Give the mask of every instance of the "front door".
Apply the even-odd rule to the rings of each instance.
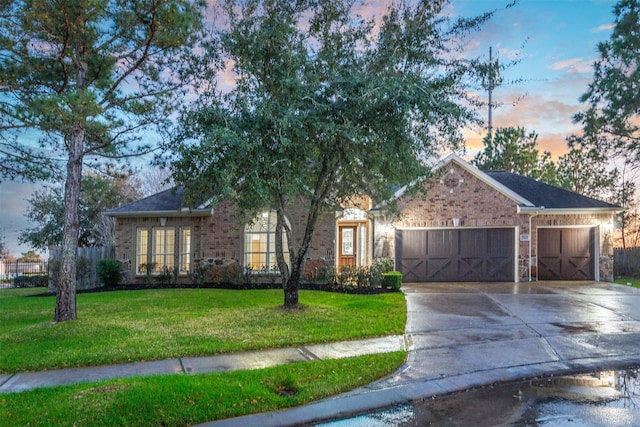
[[[355,267],[357,263],[357,237],[358,225],[344,225],[339,227],[339,268],[346,267]]]

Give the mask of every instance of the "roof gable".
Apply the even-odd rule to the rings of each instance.
[[[452,153],[433,166],[435,171],[437,171],[447,167],[450,163],[454,163],[475,177],[520,205],[527,206],[535,206],[532,202],[528,200],[519,193],[504,185],[462,158],[454,153]]]
[[[538,181],[514,173],[503,171],[482,171],[452,152],[433,166],[434,172],[445,169],[449,164],[453,163],[512,200],[522,208],[566,209],[573,210],[605,209],[615,211],[620,211],[621,207]],[[396,193],[396,199],[404,194],[405,187]]]

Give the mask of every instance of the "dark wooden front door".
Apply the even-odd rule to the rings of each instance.
[[[594,280],[595,276],[594,250],[595,246],[595,228],[539,228],[538,233],[538,280]]]
[[[451,229],[429,230],[396,230],[396,257],[397,267],[403,274],[403,281],[427,282],[474,281],[513,281],[515,273],[514,261],[515,244],[513,228],[492,228],[488,229]]]

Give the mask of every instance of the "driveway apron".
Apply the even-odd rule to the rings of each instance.
[[[554,366],[563,369],[579,368],[596,363],[604,365],[609,361],[616,364],[640,361],[640,290],[615,284],[590,282],[532,282],[528,283],[481,283],[407,284],[403,286],[407,301],[408,316],[406,334],[409,345],[409,354],[406,369],[379,384],[387,387],[421,381],[436,380],[452,376],[503,369],[509,369],[513,378],[526,377],[532,366]]]

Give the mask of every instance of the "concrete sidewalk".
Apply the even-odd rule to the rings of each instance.
[[[312,345],[301,347],[229,354],[204,357],[187,357],[160,361],[144,362],[117,365],[18,373],[11,375],[0,375],[0,393],[14,393],[37,388],[66,385],[83,382],[92,382],[116,378],[136,377],[156,375],[183,374],[194,374],[249,369],[260,369],[284,364],[314,360],[335,359],[371,354],[406,350],[404,337],[400,335],[362,340]]]

